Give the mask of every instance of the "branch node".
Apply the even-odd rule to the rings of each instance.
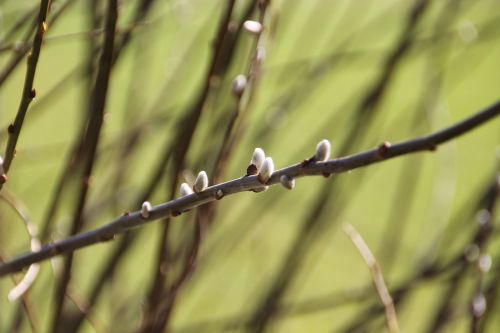
[[[389,141],[385,141],[379,145],[377,151],[377,155],[380,159],[384,159],[389,150],[391,146],[391,144]]]

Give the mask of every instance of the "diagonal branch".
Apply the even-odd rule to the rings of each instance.
[[[141,217],[140,211],[125,214],[108,224],[96,229],[69,237],[63,240],[43,246],[39,251],[27,253],[0,265],[0,276],[19,271],[30,265],[62,254],[66,254],[87,246],[112,239],[117,235],[123,233],[128,230],[165,217],[173,217],[194,208],[232,194],[262,188],[257,176],[245,176],[223,183],[214,185],[199,193],[194,193],[153,207],[147,218]],[[412,153],[423,151],[435,151],[437,146],[461,135],[491,120],[500,115],[500,100],[489,107],[447,128],[429,135],[413,139],[392,145],[386,142],[375,148],[359,153],[323,162],[317,162],[299,163],[276,171],[265,185],[274,185],[280,183],[280,177],[284,175],[294,178],[308,176],[337,174],[397,157]]]

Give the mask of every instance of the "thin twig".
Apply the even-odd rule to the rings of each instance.
[[[28,57],[28,62],[21,100],[17,114],[14,122],[9,129],[9,137],[5,154],[4,163],[4,168],[5,174],[7,174],[15,154],[15,149],[26,113],[31,102],[36,97],[36,92],[33,87],[34,79],[39,57],[44,35],[48,27],[47,22],[47,17],[50,4],[50,0],[41,0],[40,7],[37,24],[38,24],[38,29],[35,35],[31,52]],[[0,184],[0,190],[1,188],[3,184]]]
[[[113,53],[115,42],[115,32],[118,15],[118,0],[108,0],[107,13],[105,25],[105,36],[102,48],[96,79],[91,96],[89,107],[87,127],[82,141],[81,154],[84,159],[82,176],[76,205],[73,214],[70,234],[75,235],[80,231],[83,225],[83,213],[87,198],[89,187],[89,183],[93,170],[97,156],[97,149],[104,119],[104,110],[106,105],[107,95],[113,61]],[[60,320],[67,288],[70,280],[73,257],[71,252],[65,259],[62,277],[56,289],[56,302],[52,324],[52,331],[57,332],[60,326]]]
[[[111,240],[117,235],[135,227],[140,226],[161,218],[176,216],[191,209],[215,200],[220,197],[251,190],[262,187],[256,176],[245,176],[209,187],[198,194],[194,193],[153,207],[148,218],[141,217],[140,211],[128,213],[101,227],[84,233],[78,234],[42,247],[41,251],[24,254],[0,266],[0,276],[19,271],[29,265],[97,243]],[[493,119],[500,114],[500,101],[462,121],[435,133],[392,145],[386,143],[378,147],[359,153],[323,162],[299,163],[276,171],[265,185],[280,184],[280,177],[286,175],[295,178],[307,176],[343,173],[348,171],[412,153],[424,151],[435,151],[437,146],[463,134]]]
[[[348,235],[371,271],[374,286],[385,309],[387,329],[391,333],[399,333],[399,328],[396,312],[393,300],[386,285],[380,268],[373,254],[360,234],[355,229],[352,225],[346,224],[343,231]]]

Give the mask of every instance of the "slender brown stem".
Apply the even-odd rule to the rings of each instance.
[[[18,111],[14,123],[9,128],[9,138],[7,144],[4,161],[4,172],[7,174],[15,154],[15,149],[21,130],[26,113],[30,104],[36,95],[36,92],[33,87],[34,80],[39,57],[44,36],[48,27],[47,21],[47,17],[50,5],[50,0],[42,0],[40,4],[40,8],[37,22],[38,28],[34,38],[33,45],[31,52],[28,56],[27,67],[22,95]],[[3,186],[0,183],[0,188]]]
[[[246,176],[209,187],[205,191],[169,201],[154,207],[147,219],[142,218],[139,211],[126,214],[99,228],[69,237],[63,240],[46,245],[39,251],[24,254],[0,266],[0,276],[19,271],[29,265],[97,243],[112,240],[115,236],[132,228],[140,226],[161,218],[177,216],[181,213],[215,200],[220,199],[220,194],[226,196],[255,189],[263,186],[255,176]],[[344,173],[348,171],[412,153],[426,151],[435,151],[437,146],[461,135],[491,120],[500,115],[500,101],[456,124],[432,134],[392,145],[385,143],[378,147],[359,153],[323,162],[300,163],[275,171],[266,185],[270,186],[280,184],[280,176],[285,175],[295,178],[307,176]]]
[[[90,178],[95,164],[96,154],[104,118],[104,112],[112,66],[116,24],[118,15],[118,0],[109,0],[108,5],[105,27],[105,36],[96,79],[91,96],[91,102],[89,106],[89,117],[85,134],[82,143],[81,151],[82,155],[85,159],[79,193],[71,227],[71,235],[77,234],[81,229],[83,225],[83,211],[86,204]],[[67,288],[70,280],[73,257],[71,252],[65,259],[62,277],[56,289],[56,302],[52,324],[52,331],[57,332],[60,327],[60,320]]]

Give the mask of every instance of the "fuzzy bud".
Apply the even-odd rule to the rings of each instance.
[[[287,189],[292,190],[295,186],[295,179],[292,177],[288,175],[283,175],[280,177],[280,181],[283,186]]]
[[[215,195],[215,199],[218,200],[222,199],[224,195],[224,192],[220,189],[216,191]]]
[[[260,170],[264,162],[265,158],[265,154],[263,149],[259,148],[255,148],[252,158],[250,163],[256,166],[258,171]]]
[[[263,184],[267,183],[274,171],[274,163],[271,157],[267,157],[262,164],[262,166],[260,169],[258,176],[258,180]]]
[[[150,203],[151,202],[145,201],[142,205],[140,214],[143,219],[149,218],[151,210],[152,210],[152,207]]]
[[[316,149],[315,160],[318,162],[323,162],[328,160],[330,156],[331,146],[330,142],[328,140],[324,139],[325,140],[320,141],[317,146]]]
[[[236,76],[232,83],[232,91],[235,96],[240,97],[241,97],[246,87],[247,83],[247,79],[245,75],[244,75],[241,74]]]
[[[249,20],[248,20],[243,23],[243,25],[244,29],[250,33],[255,35],[259,35],[262,32],[263,28],[262,24],[260,22]]]
[[[186,183],[182,183],[180,187],[180,193],[182,197],[192,194],[193,192],[192,188]]]
[[[194,192],[198,193],[203,191],[204,190],[208,187],[208,177],[206,172],[205,171],[201,171],[196,178],[193,187]]]

